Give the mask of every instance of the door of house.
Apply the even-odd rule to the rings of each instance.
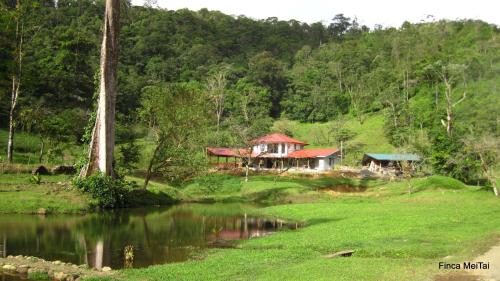
[[[311,169],[315,169],[316,165],[316,159],[312,158],[314,159],[309,159],[309,168]]]

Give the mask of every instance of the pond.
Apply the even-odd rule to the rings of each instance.
[[[137,268],[151,265],[185,261],[198,255],[201,250],[211,247],[226,247],[232,245],[226,241],[255,238],[270,234],[282,228],[293,229],[298,226],[293,223],[288,224],[280,220],[246,215],[255,207],[241,204],[182,204],[165,208],[150,208],[128,209],[80,215],[56,215],[46,216],[24,215],[0,215],[0,256],[15,255],[35,256],[48,260],[59,260],[76,264],[85,264],[97,268],[108,266],[114,269],[132,267]],[[133,246],[134,262],[125,261],[124,253],[126,246]]]

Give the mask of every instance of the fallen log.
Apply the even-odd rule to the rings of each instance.
[[[329,254],[325,255],[326,258],[345,257],[349,257],[353,255],[352,254],[356,251],[354,250],[344,250],[342,251],[336,252]]]

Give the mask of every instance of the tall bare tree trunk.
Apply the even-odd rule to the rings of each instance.
[[[81,171],[80,176],[88,176],[97,171],[103,172],[106,176],[113,176],[113,156],[115,141],[115,108],[117,88],[117,70],[118,48],[119,20],[120,0],[106,0],[106,4],[104,20],[103,37],[101,51],[100,74],[100,85],[97,115],[89,150],[88,164]]]
[[[9,129],[7,151],[7,159],[9,163],[13,163],[14,134],[15,130],[15,124],[14,116],[19,94],[20,90],[22,69],[22,61],[23,57],[22,53],[23,43],[23,25],[21,22],[21,11],[20,0],[17,0],[16,4],[16,8],[18,12],[16,19],[16,64],[16,68],[13,75],[12,80],[11,106],[9,112]]]
[[[44,146],[45,144],[43,138],[41,138],[41,143],[39,155],[39,163],[41,164],[43,159],[44,151]]]
[[[245,170],[245,182],[248,182],[249,176],[249,169],[251,158],[252,157],[248,157],[247,162],[247,164]]]
[[[13,86],[11,98],[11,106],[9,112],[9,131],[8,138],[7,155],[7,159],[9,163],[13,163],[13,157],[14,137],[14,132],[15,128],[14,123],[14,115],[15,109],[17,102],[18,92],[18,88],[16,85],[16,79],[14,75],[13,80]]]
[[[447,135],[450,136],[452,135],[453,126],[454,118],[453,113],[454,107],[463,101],[466,97],[466,92],[467,86],[465,82],[464,85],[464,91],[462,96],[458,101],[454,102],[452,94],[453,94],[453,87],[451,81],[445,76],[447,75],[443,75],[443,80],[445,87],[446,111],[447,115],[446,117],[446,121],[441,119],[442,126],[443,125],[446,129]]]

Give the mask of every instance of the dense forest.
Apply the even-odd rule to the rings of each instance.
[[[215,11],[170,10],[136,6],[122,1],[117,106],[117,140],[121,145],[123,166],[133,168],[139,157],[138,140],[146,137],[153,143],[148,168],[169,177],[189,177],[203,160],[193,161],[206,145],[243,145],[249,138],[268,132],[276,119],[306,122],[332,122],[333,145],[349,142],[353,133],[342,127],[341,120],[352,117],[362,124],[368,114],[384,115],[384,133],[398,150],[415,152],[423,156],[427,170],[469,181],[485,177],[490,179],[498,150],[500,50],[499,27],[484,22],[472,20],[426,22],[415,24],[406,22],[400,27],[370,29],[341,14],[333,15],[330,24],[283,21],[273,18],[256,20],[243,16],[234,17]],[[27,0],[23,1],[2,0],[0,10],[0,127],[8,129],[13,93],[18,84],[19,94],[13,115],[15,130],[38,134],[52,152],[62,143],[86,144],[94,106],[104,5],[102,1],[80,0]]]

